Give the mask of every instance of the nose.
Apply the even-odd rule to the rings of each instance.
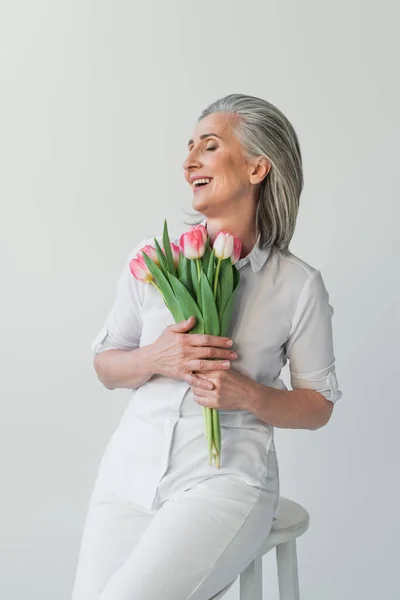
[[[198,168],[200,165],[200,163],[195,157],[193,150],[188,152],[188,155],[186,159],[183,163],[182,165],[183,169],[189,173],[191,168],[193,167]]]

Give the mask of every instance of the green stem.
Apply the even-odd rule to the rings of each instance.
[[[219,258],[217,264],[214,281],[214,291],[213,289],[214,300],[216,299],[217,287],[218,283],[218,279],[220,268],[221,263],[222,259]]]
[[[200,283],[201,275],[201,259],[195,259],[196,261],[197,270],[198,274],[198,284]]]
[[[212,424],[212,415],[211,413],[212,409],[208,407],[206,407],[207,419],[207,431],[208,449],[209,461],[209,465],[212,466],[212,456],[213,445]]]
[[[154,280],[153,278],[151,281],[150,279],[150,283],[155,287],[156,287],[159,292],[162,293],[160,288],[157,285]]]
[[[215,449],[214,456],[216,463],[217,468],[219,468],[220,464],[221,439],[219,416],[219,410],[214,408],[212,411],[213,433],[213,437],[214,445]]]

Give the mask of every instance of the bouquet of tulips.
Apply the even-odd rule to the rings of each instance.
[[[188,333],[204,333],[220,336],[227,336],[233,310],[235,297],[240,278],[239,271],[232,266],[239,260],[241,252],[241,243],[239,239],[224,231],[218,233],[212,246],[206,228],[202,225],[191,226],[189,231],[180,236],[180,247],[170,242],[166,220],[163,225],[162,248],[154,237],[155,246],[147,245],[140,249],[135,258],[130,261],[130,271],[135,278],[145,283],[151,283],[159,290],[176,323],[187,319],[192,315],[196,317],[196,324]],[[220,468],[221,442],[221,433],[218,409],[203,407],[205,423],[205,436],[208,441],[208,458],[211,466],[214,458],[216,468]]]

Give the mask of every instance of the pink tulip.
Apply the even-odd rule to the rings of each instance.
[[[149,258],[158,266],[159,266],[159,261],[158,256],[156,250],[153,246],[149,245],[145,245],[138,251],[137,256],[141,256],[143,251],[144,251]]]
[[[234,249],[234,236],[224,231],[220,231],[217,235],[214,241],[213,249],[215,256],[219,259],[225,259],[230,258],[232,254]]]
[[[180,247],[174,243],[170,242],[171,251],[172,253],[173,261],[175,268],[177,268],[179,264],[180,256]],[[163,248],[162,250],[165,256],[165,249]]]
[[[234,264],[240,259],[241,251],[241,247],[242,245],[240,239],[236,237],[234,237],[234,245],[233,252],[231,256],[231,260],[232,264]]]
[[[138,280],[144,283],[149,283],[153,281],[153,277],[148,268],[142,255],[138,253],[136,258],[131,259],[129,263],[130,270],[133,276]]]
[[[205,239],[203,229],[205,230],[204,226],[197,225],[199,226],[194,226],[187,232],[181,235],[180,240],[180,246],[185,257],[189,259],[200,259],[204,255],[205,249],[205,244],[207,237]]]
[[[208,236],[207,230],[204,225],[199,224],[190,227],[190,231],[200,231],[203,237],[204,244],[207,240]]]

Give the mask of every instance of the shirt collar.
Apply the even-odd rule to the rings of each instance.
[[[248,255],[238,260],[235,264],[236,268],[239,269],[241,268],[250,261],[253,272],[258,272],[262,267],[265,263],[270,253],[271,248],[261,248],[259,244],[261,235],[259,233],[256,242],[252,249]],[[200,224],[207,228],[207,220],[205,217]]]

